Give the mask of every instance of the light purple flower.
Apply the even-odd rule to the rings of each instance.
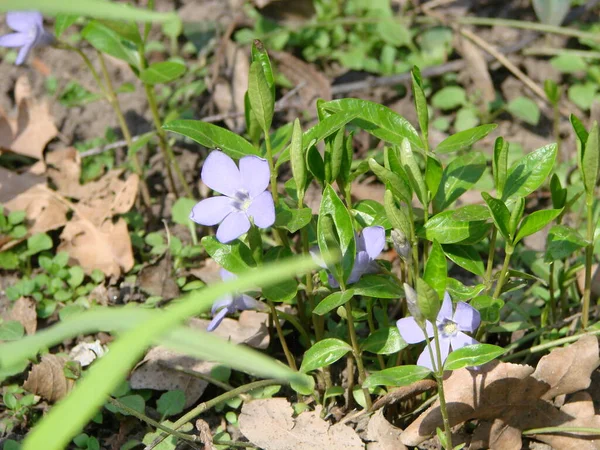
[[[476,344],[479,342],[462,332],[474,332],[480,324],[480,313],[470,305],[464,302],[458,302],[454,315],[451,297],[446,291],[444,299],[436,320],[436,324],[438,331],[442,363],[445,361],[450,352],[468,345]],[[403,339],[410,344],[418,343],[434,336],[431,321],[426,321],[427,336],[412,316],[397,321],[397,326]],[[418,358],[417,365],[434,370],[429,351],[427,346]],[[437,353],[435,343],[431,342],[432,349],[434,354],[435,361],[437,365]]]
[[[229,294],[214,303],[211,310],[213,317],[207,328],[209,332],[214,331],[219,325],[227,314],[232,314],[238,311],[253,309],[260,309],[261,303],[249,296],[244,294]],[[220,274],[223,281],[227,281],[238,277],[236,275],[222,268]]]
[[[21,65],[25,60],[32,49],[38,46],[51,45],[54,41],[54,36],[43,28],[43,19],[42,14],[36,11],[15,11],[6,13],[6,21],[9,27],[15,31],[15,33],[8,34],[0,37],[0,47],[20,47],[16,61],[16,65]]]
[[[264,159],[254,156],[245,156],[239,160],[239,169],[231,158],[221,151],[216,150],[210,153],[204,163],[201,174],[201,179],[210,189],[225,195],[208,198],[196,204],[192,210],[190,217],[194,222],[202,225],[211,226],[220,223],[216,235],[217,239],[222,243],[230,242],[247,232],[251,226],[250,219],[260,228],[267,228],[274,224],[275,218],[275,211],[273,199],[270,192],[266,191],[270,180],[270,174],[268,162]]]

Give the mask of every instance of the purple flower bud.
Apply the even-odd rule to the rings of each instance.
[[[54,36],[43,28],[43,18],[40,12],[34,11],[15,11],[6,13],[6,21],[9,27],[15,31],[15,33],[8,34],[0,37],[0,46],[3,47],[15,48],[20,47],[16,61],[16,65],[21,65],[25,60],[32,49],[39,46],[51,45],[55,40]]]
[[[405,235],[402,231],[394,228],[391,232],[391,237],[394,248],[399,255],[404,261],[408,261],[410,257],[411,247],[410,243]]]

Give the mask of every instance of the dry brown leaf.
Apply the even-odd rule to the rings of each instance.
[[[370,417],[367,429],[367,440],[370,441],[367,446],[367,450],[405,450],[408,448],[401,443],[400,438],[402,431],[401,429],[394,426],[388,422],[383,413],[383,409],[380,409]]]
[[[216,448],[213,444],[213,437],[211,432],[210,425],[205,421],[201,419],[196,419],[195,426],[198,431],[198,437],[200,442],[204,447],[205,450],[216,450]]]
[[[459,38],[457,49],[465,61],[468,75],[473,83],[475,89],[481,96],[480,98],[482,105],[486,105],[497,97],[494,87],[488,68],[487,63],[480,48],[476,46],[469,40],[465,38]]]
[[[228,39],[222,45],[224,60],[224,66],[221,71],[222,76],[217,79],[213,87],[213,99],[220,113],[236,113],[243,112],[245,107],[244,102],[245,94],[248,88],[248,83],[249,63],[248,56],[244,50]],[[225,119],[225,122],[230,129],[238,129],[244,121],[243,117],[234,117]]]
[[[26,75],[22,75],[17,81],[15,87],[15,99],[17,106],[17,117],[13,119],[7,118],[4,114],[0,115],[0,147],[4,148],[13,152],[37,159],[42,159],[44,149],[49,141],[56,137],[58,133],[49,110],[48,102],[44,100],[39,102],[32,98],[32,90]]]
[[[71,194],[79,191],[82,187],[80,183],[81,169],[81,159],[80,154],[75,148],[69,147],[49,152],[46,156],[46,174],[52,181],[59,192],[67,197],[80,198]]]
[[[57,401],[64,397],[71,389],[75,380],[65,378],[64,369],[66,359],[52,354],[47,354],[41,357],[41,362],[33,366],[23,386],[28,391],[36,395],[38,395],[51,402]]]
[[[332,425],[321,418],[319,411],[305,411],[293,419],[293,408],[286,398],[270,398],[250,401],[244,404],[238,419],[240,431],[253,444],[265,450],[313,450],[317,449],[338,450],[363,450],[364,446],[360,438],[352,428],[342,424]]]
[[[488,448],[499,449],[519,448],[514,445],[521,430],[552,426],[591,426],[600,416],[580,418],[558,409],[548,401],[550,395],[573,393],[589,385],[591,373],[599,362],[597,337],[585,336],[571,346],[551,352],[541,364],[535,375],[532,366],[495,362],[485,365],[477,371],[462,369],[453,372],[443,381],[451,426],[457,425],[474,418],[489,422]],[[434,435],[437,427],[444,427],[437,401],[406,428],[401,437],[402,442],[408,446],[415,446]],[[560,449],[578,448],[580,438],[563,435]],[[555,436],[539,435],[538,439],[547,442]],[[569,369],[580,378],[576,380],[568,374]]]
[[[140,289],[152,296],[159,296],[165,299],[171,299],[179,296],[180,291],[173,274],[173,266],[170,254],[166,253],[153,264],[145,266],[140,272],[137,279]]]
[[[34,334],[37,328],[37,320],[36,303],[33,299],[25,297],[20,297],[14,304],[6,319],[20,322],[28,335]]]

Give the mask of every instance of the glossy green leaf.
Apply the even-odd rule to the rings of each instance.
[[[421,140],[413,126],[404,118],[389,108],[374,102],[352,98],[346,98],[344,99],[334,100],[324,103],[323,107],[328,111],[335,113],[344,112],[352,112],[357,114],[357,118],[352,123],[378,138],[387,142],[398,145],[402,144],[403,139],[408,139],[411,145],[418,149],[424,148]]]
[[[358,281],[350,286],[351,287],[355,295],[377,298],[397,298],[405,296],[403,290],[397,283],[386,277],[379,275],[365,275]]]
[[[545,260],[547,262],[562,260],[570,256],[576,251],[585,247],[589,243],[577,231],[569,227],[562,225],[555,225],[549,230],[546,247]]]
[[[492,162],[492,170],[494,178],[494,183],[498,194],[501,198],[508,175],[508,160],[509,144],[502,137],[498,137],[495,141],[494,146],[494,150]]]
[[[411,73],[412,87],[414,102],[418,120],[421,132],[426,140],[428,136],[429,116],[427,105],[427,100],[424,92],[421,74],[420,70],[417,66],[413,66]]]
[[[250,143],[240,136],[224,128],[205,122],[194,120],[177,120],[166,123],[163,127],[165,130],[181,134],[210,149],[219,148],[228,155],[233,158],[238,159],[244,156],[251,155],[260,156],[256,148]]]
[[[327,338],[317,342],[309,349],[305,352],[302,363],[299,371],[305,373],[333,364],[353,349],[346,342],[333,338]]]
[[[272,91],[274,97],[275,94],[275,82],[271,63],[267,52],[263,44],[260,40],[254,40],[251,49],[251,54],[252,62],[258,62],[261,64],[266,81]]]
[[[474,221],[485,221],[491,218],[491,215],[489,209],[486,205],[475,204],[473,205],[468,205],[455,209],[452,218],[457,221],[465,221],[469,222]]]
[[[324,155],[325,171],[325,179],[329,184],[335,181],[339,175],[342,162],[343,154],[345,150],[344,145],[344,129],[343,127],[325,139],[325,151]]]
[[[354,293],[353,289],[350,289],[344,292],[338,291],[331,294],[319,302],[313,311],[314,314],[321,316],[343,305],[349,301],[353,297]]]
[[[460,348],[450,353],[444,364],[444,370],[457,370],[466,367],[480,366],[499,357],[505,353],[504,348],[489,344],[475,344]]]
[[[437,293],[426,281],[421,278],[418,278],[416,283],[417,301],[418,308],[423,316],[430,321],[435,322],[440,309],[441,304],[440,299]]]
[[[585,188],[587,195],[591,197],[594,196],[596,186],[598,179],[598,175],[600,171],[600,140],[598,125],[596,121],[594,121],[585,144],[581,158],[581,169]]]
[[[506,108],[512,115],[530,125],[535,126],[539,123],[540,116],[541,114],[538,105],[532,100],[523,96],[519,96],[509,102]]]
[[[152,64],[140,73],[140,80],[144,83],[153,85],[163,83],[167,83],[180,77],[186,72],[186,67],[183,63],[168,61],[165,61]]]
[[[495,124],[486,124],[488,125],[483,125],[456,133],[450,136],[444,140],[437,146],[435,151],[439,154],[455,152],[458,151],[468,149],[474,144],[484,138],[498,126]]]
[[[134,394],[132,395],[127,395],[119,398],[118,401],[122,403],[126,406],[138,412],[143,414],[145,411],[145,399],[140,395]],[[126,416],[132,415],[127,411],[117,406],[111,404],[107,404],[105,408],[114,413],[119,413]]]
[[[466,245],[461,245],[447,244],[443,246],[444,252],[449,259],[459,266],[467,270],[476,275],[484,277],[485,273],[485,267],[480,255],[474,247]]]
[[[427,368],[421,366],[411,365],[405,365],[386,369],[373,373],[366,379],[362,386],[363,388],[367,388],[377,386],[392,386],[396,387],[401,386],[407,386],[430,375],[431,371]]]
[[[311,221],[313,216],[311,208],[302,208],[298,209],[289,207],[283,200],[281,200],[276,210],[276,220],[274,226],[284,228],[292,234],[308,225]]]
[[[393,172],[380,165],[372,157],[368,161],[370,169],[377,177],[393,194],[398,200],[408,203],[412,197],[412,192],[409,185],[405,179]]]
[[[164,393],[157,401],[157,411],[162,415],[167,417],[181,413],[183,410],[186,402],[186,398],[185,393],[181,390],[173,390]]]
[[[439,90],[432,96],[431,103],[433,107],[443,110],[449,110],[457,108],[466,104],[467,100],[465,90],[459,86],[446,86]]]
[[[529,236],[543,229],[559,215],[562,211],[562,209],[551,209],[547,210],[535,211],[524,218],[520,226],[514,241],[515,244],[525,237]]]
[[[255,266],[251,251],[245,244],[238,240],[228,244],[220,243],[215,237],[207,236],[200,241],[207,252],[220,266],[233,273],[239,273],[250,268]]]
[[[59,38],[64,32],[68,28],[77,21],[78,17],[77,15],[62,14],[58,14],[55,19],[54,32],[56,37]]]
[[[377,354],[393,354],[407,347],[408,345],[401,336],[399,331],[396,326],[382,328],[372,333],[362,342],[361,347],[362,350]]]
[[[271,284],[263,288],[262,293],[265,298],[273,302],[288,302],[297,296],[298,284],[296,279],[289,278],[276,283]],[[292,256],[292,252],[288,247],[278,246],[269,249],[264,256],[264,263],[276,263]]]
[[[425,182],[429,191],[431,196],[435,197],[440,187],[440,183],[442,182],[443,174],[443,168],[441,162],[435,157],[431,155],[427,155],[426,159]]]
[[[443,172],[443,176],[439,185],[439,189],[434,199],[435,210],[442,211],[446,209],[464,193],[470,189],[482,176],[486,168],[486,161],[484,155],[478,152],[471,152],[463,156],[453,159]]]
[[[505,187],[503,191],[502,198],[504,200],[517,196],[524,197],[539,188],[549,177],[555,162],[557,151],[556,144],[549,144],[528,154],[522,158],[509,170]]]
[[[409,183],[419,199],[422,205],[426,205],[428,201],[428,194],[423,175],[417,161],[409,141],[405,138],[400,147],[400,157],[402,165],[408,177]]]
[[[428,284],[431,287],[435,290],[440,298],[442,298],[446,289],[447,271],[447,264],[445,255],[441,245],[435,240],[434,240],[432,244],[431,250],[425,266],[423,278]]]
[[[550,183],[550,188],[553,208],[557,209],[564,208],[566,204],[567,196],[567,189],[563,188],[559,178],[555,172],[552,176]]]
[[[418,235],[431,241],[436,240],[441,244],[464,243],[474,243],[479,241],[485,237],[489,231],[491,225],[483,221],[458,221],[453,218],[454,211],[446,211],[435,215],[429,219],[425,226],[418,231]]]
[[[463,284],[455,278],[447,278],[447,290],[454,302],[461,301],[467,301],[473,298],[483,291],[486,287],[482,284],[480,284],[469,286]]]
[[[136,48],[134,43],[126,40],[115,31],[104,24],[97,21],[91,21],[81,32],[82,37],[90,43],[95,48],[99,51],[105,53],[122,60],[135,67],[139,64],[139,59]]]
[[[142,45],[143,41],[140,34],[138,24],[132,21],[114,20],[105,20],[100,22],[107,27],[114,31],[125,40],[131,42],[137,46]]]
[[[492,323],[497,323],[500,318],[500,312],[504,305],[504,301],[501,299],[495,299],[488,295],[484,295],[473,298],[469,304],[480,312],[481,322]]]
[[[321,155],[316,146],[310,146],[307,153],[307,167],[311,175],[322,185],[326,185],[325,174],[325,168],[324,161]]]
[[[405,210],[407,208],[398,208],[395,202],[393,192],[387,189],[384,195],[384,207],[388,218],[393,228],[400,230],[406,236],[411,236],[411,224],[409,216]]]
[[[493,220],[499,232],[507,241],[512,242],[512,234],[509,226],[511,214],[503,201],[492,197],[488,193],[484,192],[481,194],[489,208]]]
[[[354,208],[351,212],[357,221],[362,227],[375,226],[381,226],[388,230],[393,227],[388,219],[383,205],[377,201],[368,199],[360,201],[354,205]]]
[[[261,61],[256,61],[251,64],[250,68],[248,86],[248,95],[251,107],[254,114],[264,133],[269,133],[273,117],[275,100],[273,92],[267,81]]]
[[[515,236],[517,232],[517,227],[521,221],[524,213],[525,207],[525,200],[523,197],[519,197],[516,201],[511,212],[509,224],[509,232],[511,236]]]
[[[299,119],[295,119],[290,147],[290,152],[292,172],[299,195],[300,200],[304,197],[304,192],[306,188],[307,177],[306,166],[306,159],[304,151],[301,125]]]

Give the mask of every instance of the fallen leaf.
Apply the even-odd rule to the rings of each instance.
[[[479,92],[481,104],[486,106],[496,98],[496,94],[487,63],[481,50],[468,39],[459,37],[457,49],[466,63],[466,71],[471,80],[476,91]]]
[[[248,56],[245,51],[230,40],[226,40],[219,47],[223,60],[221,72],[227,75],[222,75],[216,79],[213,87],[213,99],[220,113],[243,113],[245,107],[244,100],[248,85],[248,81],[249,65]],[[226,124],[229,128],[234,130],[239,128],[244,121],[244,117],[231,117],[224,120]]]
[[[198,431],[199,442],[203,445],[205,450],[216,450],[216,448],[213,444],[213,437],[211,432],[210,425],[205,421],[201,419],[196,419],[195,426]]]
[[[367,445],[367,450],[406,450],[407,447],[400,442],[401,429],[394,426],[388,422],[383,413],[383,409],[379,409],[376,413],[371,416],[367,428],[367,440],[370,441]]]
[[[106,351],[106,347],[103,346],[99,339],[92,342],[82,342],[74,346],[69,353],[69,356],[71,360],[79,362],[82,367],[85,367],[89,365],[96,359],[104,355]]]
[[[36,303],[33,299],[26,297],[20,297],[14,304],[8,315],[7,320],[15,320],[20,322],[28,335],[34,334],[37,328],[37,320]]]
[[[317,449],[338,450],[363,450],[364,446],[358,434],[351,428],[342,424],[332,425],[321,418],[319,410],[303,412],[293,419],[293,408],[286,398],[271,398],[250,401],[244,403],[238,419],[240,431],[253,444],[265,450],[313,450]]]
[[[140,289],[152,296],[159,296],[165,299],[171,299],[179,296],[180,291],[173,274],[173,266],[170,254],[166,253],[161,256],[157,262],[146,266],[141,270],[137,278]]]
[[[591,427],[590,423],[596,423],[600,416],[577,417],[564,410],[559,410],[548,400],[559,394],[571,394],[590,385],[591,372],[599,365],[598,344],[595,336],[584,336],[576,343],[562,349],[555,349],[541,361],[536,372],[531,366],[505,363],[496,361],[483,366],[478,370],[460,369],[449,374],[443,382],[451,427],[472,419],[490,422],[486,429],[489,448],[498,449],[520,448],[521,430],[554,426],[576,426]],[[434,435],[437,427],[444,428],[438,401],[407,427],[400,439],[406,446],[415,446]],[[590,442],[573,435],[562,436],[558,449],[589,448],[581,445]],[[547,443],[557,436],[541,435],[536,438]],[[518,439],[520,446],[514,446]]]
[[[81,157],[79,152],[73,147],[67,147],[47,153],[45,161],[46,165],[46,173],[55,186],[56,190],[67,197],[80,198],[75,195],[81,188],[80,180],[81,172]]]
[[[51,354],[47,354],[41,357],[41,362],[33,366],[28,375],[27,379],[23,385],[24,389],[34,394],[42,397],[50,402],[54,402],[60,400],[70,391],[74,384],[74,380],[66,378],[63,369],[66,361],[66,358]]]

